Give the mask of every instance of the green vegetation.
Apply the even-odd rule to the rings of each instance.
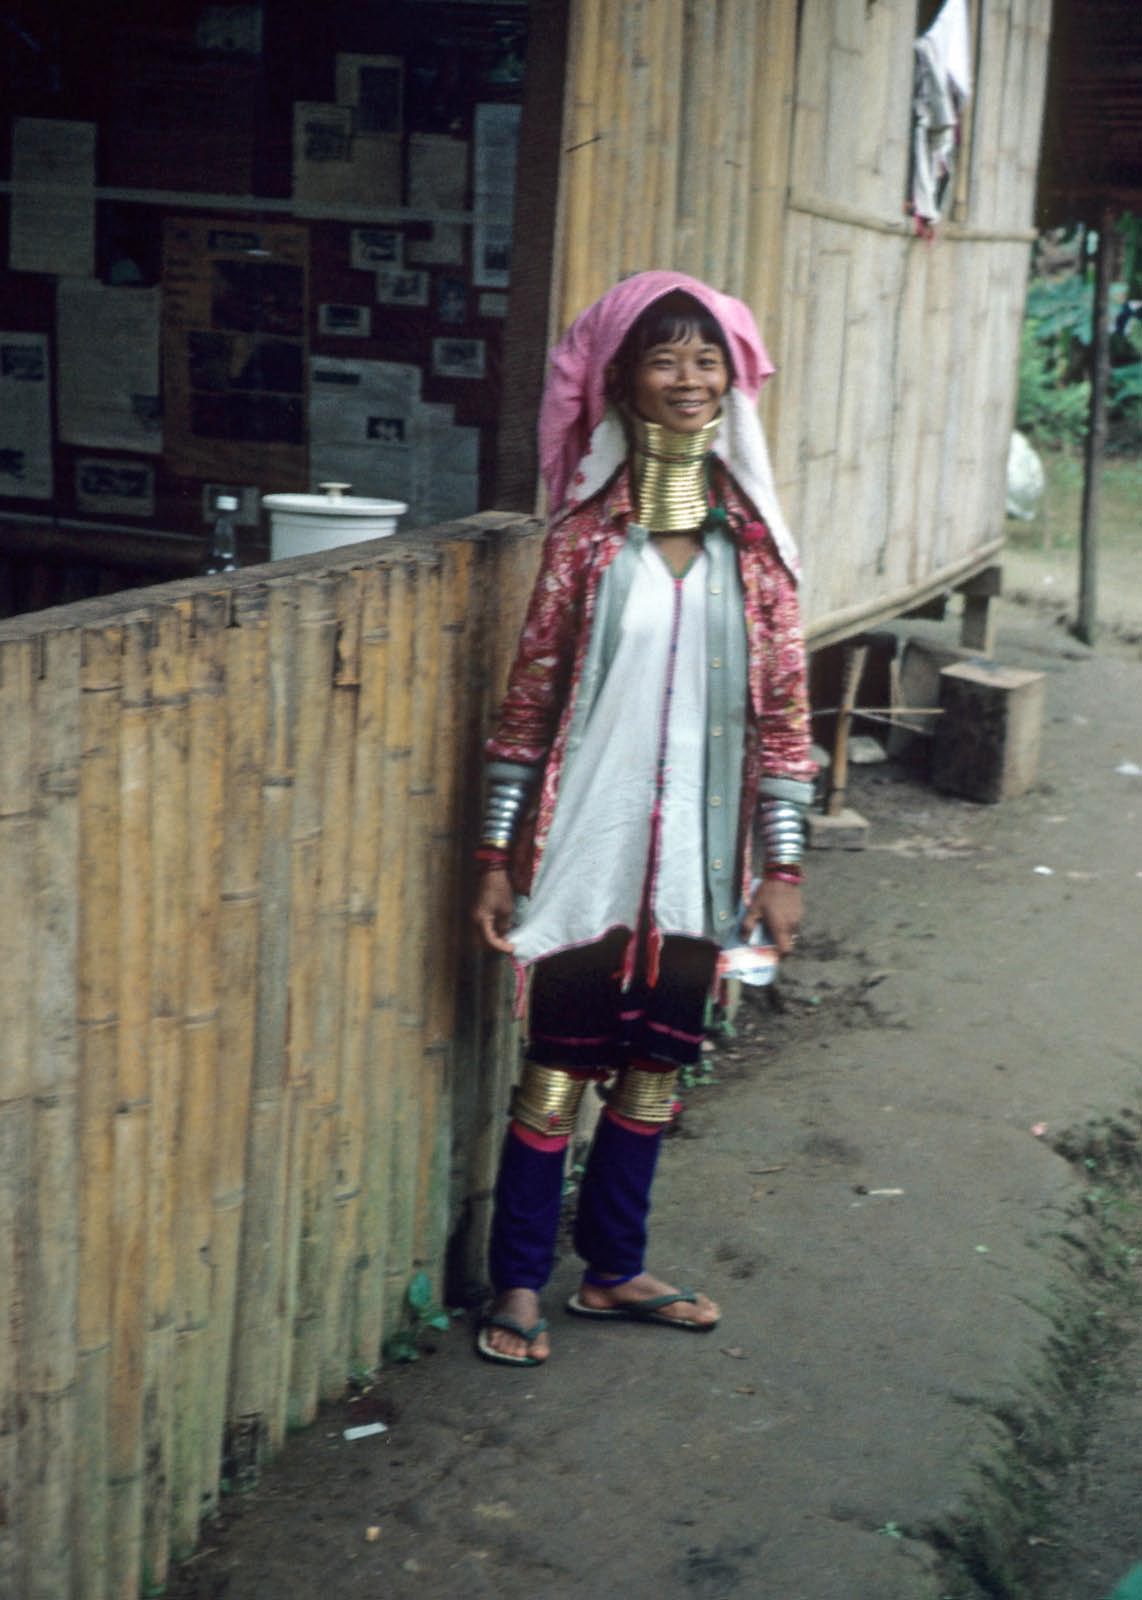
[[[1094,236],[1088,236],[1087,249],[1079,248],[1061,270],[1050,268],[1047,241],[1040,247],[1028,291],[1021,343],[1017,426],[1030,435],[1037,448],[1048,450],[1079,446],[1085,432],[1090,390],[1089,357],[1092,335],[1094,276]],[[1121,241],[1121,274],[1110,290],[1114,327],[1111,336],[1111,374],[1108,398],[1109,448],[1124,453],[1142,449],[1142,318],[1130,308],[1142,299],[1142,218],[1129,216],[1117,223]]]

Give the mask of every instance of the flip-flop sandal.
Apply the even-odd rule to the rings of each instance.
[[[665,1316],[661,1313],[665,1307],[682,1302],[696,1304],[699,1295],[691,1289],[682,1290],[657,1296],[635,1303],[603,1308],[586,1305],[577,1291],[566,1301],[566,1310],[575,1315],[601,1321],[630,1321],[655,1324],[692,1332],[710,1332],[717,1326],[717,1320],[702,1323]]]
[[[543,1365],[546,1358],[539,1359],[532,1355],[512,1355],[495,1349],[488,1341],[489,1330],[497,1328],[511,1332],[531,1344],[548,1328],[548,1322],[542,1318],[527,1329],[512,1317],[499,1314],[489,1314],[482,1319],[477,1335],[476,1348],[481,1357],[493,1363],[515,1366],[532,1367]]]

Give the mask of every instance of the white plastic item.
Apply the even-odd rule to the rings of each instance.
[[[262,502],[271,515],[271,558],[277,560],[389,536],[396,532],[398,520],[408,510],[407,503],[394,500],[354,497],[346,493],[350,484],[322,483],[320,494],[285,493],[265,495]]]

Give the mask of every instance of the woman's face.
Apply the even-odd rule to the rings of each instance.
[[[719,345],[704,342],[699,334],[692,332],[680,340],[651,346],[638,361],[633,378],[633,401],[635,410],[645,420],[679,433],[697,433],[716,417],[730,381],[726,361]]]

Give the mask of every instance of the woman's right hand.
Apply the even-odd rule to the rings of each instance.
[[[482,873],[472,913],[472,919],[486,945],[494,951],[511,955],[514,947],[505,937],[511,925],[515,904],[515,897],[507,871],[499,868]]]

